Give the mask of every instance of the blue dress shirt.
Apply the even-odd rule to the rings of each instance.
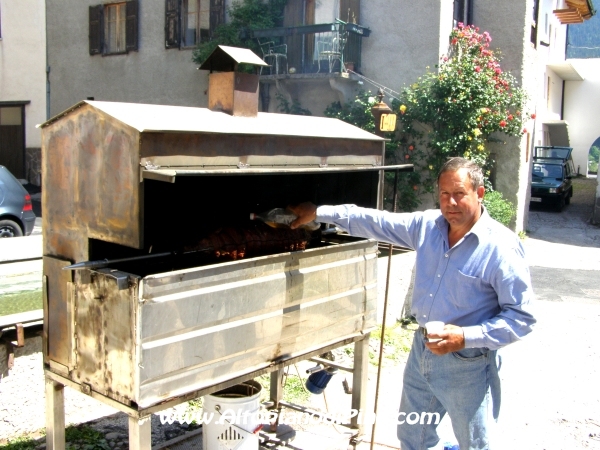
[[[531,312],[532,290],[529,269],[525,261],[524,250],[517,235],[503,225],[492,219],[483,207],[482,215],[469,232],[450,249],[448,239],[448,224],[439,210],[410,213],[392,213],[350,205],[320,206],[317,210],[317,221],[335,224],[352,235],[371,238],[416,250],[415,282],[411,312],[421,327],[430,321],[439,321],[463,327],[466,348],[486,348],[494,350],[520,339],[530,332],[533,325],[536,321]]]

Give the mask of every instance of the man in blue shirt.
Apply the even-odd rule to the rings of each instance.
[[[415,282],[411,312],[419,324],[405,370],[399,417],[398,434],[402,450],[422,450],[434,447],[439,441],[435,424],[401,420],[425,413],[437,413],[442,417],[448,412],[460,449],[489,449],[488,416],[498,417],[500,403],[500,387],[496,349],[519,340],[530,332],[535,320],[531,312],[532,291],[529,271],[519,238],[511,231],[491,218],[482,204],[484,188],[482,169],[474,162],[461,158],[452,158],[442,168],[438,177],[440,210],[397,214],[349,205],[315,207],[311,202],[290,207],[298,217],[291,228],[312,220],[335,224],[352,234],[400,245],[416,250]],[[431,321],[443,321],[445,325],[442,333],[426,335],[425,324]]]

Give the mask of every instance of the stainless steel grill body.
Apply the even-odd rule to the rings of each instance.
[[[44,326],[48,408],[57,410],[49,416],[48,442],[60,448],[61,387],[67,384],[129,413],[132,423],[131,448],[148,448],[148,414],[185,400],[215,391],[249,377],[268,372],[347,343],[357,342],[356,407],[361,406],[360,387],[366,383],[366,338],[376,323],[376,242],[332,234],[307,250],[224,262],[201,258],[115,265],[104,269],[67,271],[61,269],[74,262],[142,256],[155,251],[178,248],[184,242],[200,238],[221,225],[248,221],[248,214],[306,199],[318,204],[351,203],[380,208],[382,200],[383,139],[335,119],[259,113],[257,117],[237,117],[205,109],[89,101],[81,103],[42,125],[43,144]]]

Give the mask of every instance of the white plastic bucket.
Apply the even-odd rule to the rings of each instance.
[[[259,419],[260,397],[262,387],[258,382],[251,380],[205,396],[203,403],[203,417],[212,417],[209,423],[203,423],[203,450],[259,450],[259,444],[258,433],[261,423]]]

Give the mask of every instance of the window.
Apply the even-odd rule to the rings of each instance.
[[[165,48],[191,48],[196,46],[199,42],[203,42],[210,39],[215,28],[224,21],[224,0],[166,0],[165,17]]]
[[[539,19],[539,0],[534,0],[533,4],[532,19],[530,38],[531,43],[534,48],[537,48],[537,44]]]
[[[91,6],[89,8],[89,51],[90,55],[101,54],[120,54],[138,50],[138,0],[129,0],[131,1]]]
[[[454,0],[453,17],[453,27],[457,27],[458,23],[462,23],[465,25],[473,25],[472,8],[472,0]]]

